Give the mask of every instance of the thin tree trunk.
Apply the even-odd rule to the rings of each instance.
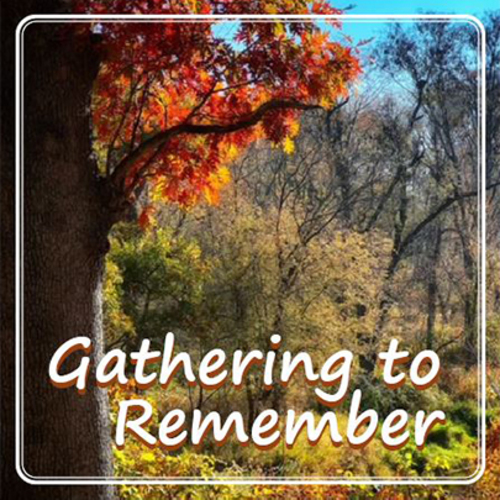
[[[429,264],[430,269],[427,286],[427,302],[428,310],[426,332],[426,348],[432,350],[434,346],[435,334],[435,328],[437,304],[438,292],[437,267],[439,259],[441,246],[441,228],[438,224],[431,233],[433,236],[435,241]]]
[[[393,300],[390,296],[390,289],[397,266],[402,256],[401,247],[404,240],[403,235],[405,230],[408,217],[408,205],[409,201],[407,188],[409,179],[408,166],[404,164],[400,166],[401,170],[401,181],[399,187],[399,200],[398,209],[395,215],[392,254],[390,262],[382,285],[381,298],[378,305],[378,317],[373,335],[368,338],[364,336],[358,336],[358,341],[366,346],[366,353],[360,356],[360,365],[365,372],[371,376],[374,374],[377,361],[377,353],[384,329],[386,325]]]
[[[465,363],[467,367],[471,367],[477,364],[478,360],[477,356],[478,348],[477,311],[478,290],[477,287],[477,262],[471,250],[471,245],[473,240],[469,226],[469,213],[473,213],[471,207],[467,205],[465,200],[460,200],[457,211],[457,219],[456,221],[462,249],[463,263],[466,280],[464,287],[463,297],[464,303],[464,314],[463,323],[464,333]]]
[[[250,385],[249,379],[246,384],[246,390],[247,404],[248,410],[247,425],[248,429],[251,429],[255,420],[256,416],[255,405],[255,398]]]

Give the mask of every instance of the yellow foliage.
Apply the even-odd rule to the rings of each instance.
[[[220,190],[231,181],[231,174],[229,169],[225,167],[221,167],[215,172],[210,175],[208,184],[204,189],[204,194],[207,201],[210,205],[218,205],[220,201]]]
[[[288,130],[289,128],[289,133],[291,137],[297,137],[300,131],[300,124],[298,120],[293,120],[289,125]]]
[[[295,151],[295,145],[293,139],[289,136],[287,136],[284,141],[283,146],[283,148],[284,152],[290,155],[292,155]]]

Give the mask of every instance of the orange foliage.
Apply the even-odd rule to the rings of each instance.
[[[221,182],[219,172],[254,141],[262,138],[293,151],[292,138],[297,134],[299,114],[310,107],[333,107],[341,97],[347,96],[349,85],[361,72],[354,50],[334,39],[333,32],[340,29],[339,20],[329,19],[329,29],[307,20],[223,21],[212,18],[200,21],[178,20],[127,23],[105,22],[93,26],[94,37],[98,36],[103,63],[96,83],[92,107],[96,149],[105,152],[103,162],[116,188],[131,200],[136,189],[150,180],[158,197],[184,205],[194,204],[203,194],[211,202],[217,202]],[[340,14],[325,1],[284,0],[222,1],[196,0],[183,2],[110,0],[106,1],[79,1],[75,7],[78,12],[105,13],[218,14],[291,13]]]

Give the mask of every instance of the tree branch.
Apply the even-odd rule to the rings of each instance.
[[[181,134],[198,134],[202,135],[211,134],[224,134],[239,131],[253,126],[259,123],[268,112],[272,111],[288,109],[309,110],[314,109],[324,109],[320,106],[307,104],[292,100],[284,100],[274,99],[261,105],[255,110],[232,123],[224,124],[194,124],[185,122],[158,133],[154,136],[143,142],[139,145],[116,166],[111,176],[111,183],[121,192],[123,192],[123,185],[130,169],[143,155],[152,149],[156,149],[164,144],[169,140]]]
[[[389,270],[389,274],[392,274],[404,253],[413,242],[423,229],[445,211],[454,203],[462,199],[473,197],[478,195],[478,191],[472,191],[463,193],[448,197],[432,212],[419,223],[405,236],[394,254],[392,262]],[[492,189],[500,185],[500,181],[486,186],[486,190]]]

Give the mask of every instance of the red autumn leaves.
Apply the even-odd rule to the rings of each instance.
[[[95,150],[101,167],[129,200],[133,200],[138,187],[150,182],[154,199],[163,199],[189,206],[204,196],[212,203],[217,203],[219,190],[229,179],[228,165],[253,142],[264,138],[293,152],[293,138],[298,134],[300,113],[309,106],[329,108],[348,92],[348,86],[361,74],[358,61],[352,50],[335,39],[339,28],[337,20],[320,24],[307,20],[252,20],[178,19],[155,22],[102,22],[93,26],[94,35],[100,38],[99,48],[103,61],[95,86],[92,105]],[[340,13],[325,2],[281,1],[201,1],[164,3],[152,1],[78,3],[76,10],[95,13],[107,12],[180,14],[195,13],[235,14],[270,13],[309,13],[336,14]],[[256,112],[269,102],[278,103],[257,116]]]

